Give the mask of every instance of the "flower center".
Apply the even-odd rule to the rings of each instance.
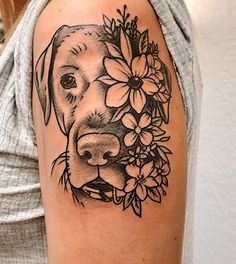
[[[138,184],[142,184],[145,180],[144,176],[143,175],[139,175],[138,178],[137,184],[138,182]]]
[[[158,174],[162,174],[162,169],[158,169]]]
[[[128,83],[129,87],[133,89],[140,89],[143,84],[143,83],[142,79],[136,76],[132,76],[129,80]]]
[[[135,132],[138,134],[140,134],[142,130],[141,131],[141,127],[137,126],[135,129]]]

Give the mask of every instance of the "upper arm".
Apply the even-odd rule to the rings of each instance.
[[[48,238],[50,263],[158,263],[180,263],[184,217],[187,161],[185,119],[179,88],[174,68],[161,29],[158,19],[148,1],[141,0],[138,5],[133,1],[129,0],[125,2],[120,1],[69,1],[57,0],[51,2],[41,15],[36,26],[34,38],[34,66],[33,111],[39,156],[39,167]]]

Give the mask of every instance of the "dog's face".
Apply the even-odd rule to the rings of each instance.
[[[111,193],[113,187],[120,190],[124,188],[126,179],[125,172],[121,165],[114,162],[124,150],[121,140],[124,135],[124,127],[110,122],[110,120],[115,111],[111,108],[106,106],[105,99],[107,85],[97,79],[104,74],[103,59],[109,55],[105,43],[104,45],[105,37],[102,27],[92,25],[90,26],[78,26],[72,27],[64,26],[58,30],[49,46],[40,57],[36,67],[36,84],[40,101],[44,114],[45,124],[48,123],[52,106],[55,112],[59,127],[63,134],[67,137],[66,158],[67,165],[69,169],[69,182],[75,187],[82,190],[93,198],[101,199],[101,190],[107,193]]]

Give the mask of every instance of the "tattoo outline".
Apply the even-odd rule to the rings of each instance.
[[[120,18],[116,19],[103,16],[103,26],[93,25],[63,26],[56,32],[48,46],[40,56],[35,68],[35,83],[44,116],[45,126],[49,121],[52,105],[56,114],[58,124],[62,133],[67,137],[67,149],[52,162],[52,175],[57,173],[55,168],[62,166],[59,182],[66,190],[70,190],[74,201],[82,205],[84,199],[98,200],[104,202],[112,202],[117,205],[122,204],[124,210],[131,208],[137,216],[142,217],[142,203],[148,198],[157,203],[161,203],[162,197],[166,195],[170,170],[169,155],[173,153],[164,145],[170,138],[163,129],[163,123],[169,124],[169,107],[171,96],[171,78],[168,68],[159,57],[158,45],[154,41],[150,42],[148,30],[142,32],[138,31],[138,17],[131,19],[125,4],[123,10],[117,9]],[[82,109],[92,101],[95,103],[94,109],[86,111]],[[88,63],[92,51],[93,57],[93,66],[81,65]],[[62,49],[67,50],[67,58],[60,54]],[[89,56],[85,55],[90,52]]]

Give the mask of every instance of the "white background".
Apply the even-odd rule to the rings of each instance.
[[[195,225],[194,264],[236,264],[236,0],[186,0],[191,16],[194,28],[204,85],[202,102],[200,146],[199,150],[196,192]]]

